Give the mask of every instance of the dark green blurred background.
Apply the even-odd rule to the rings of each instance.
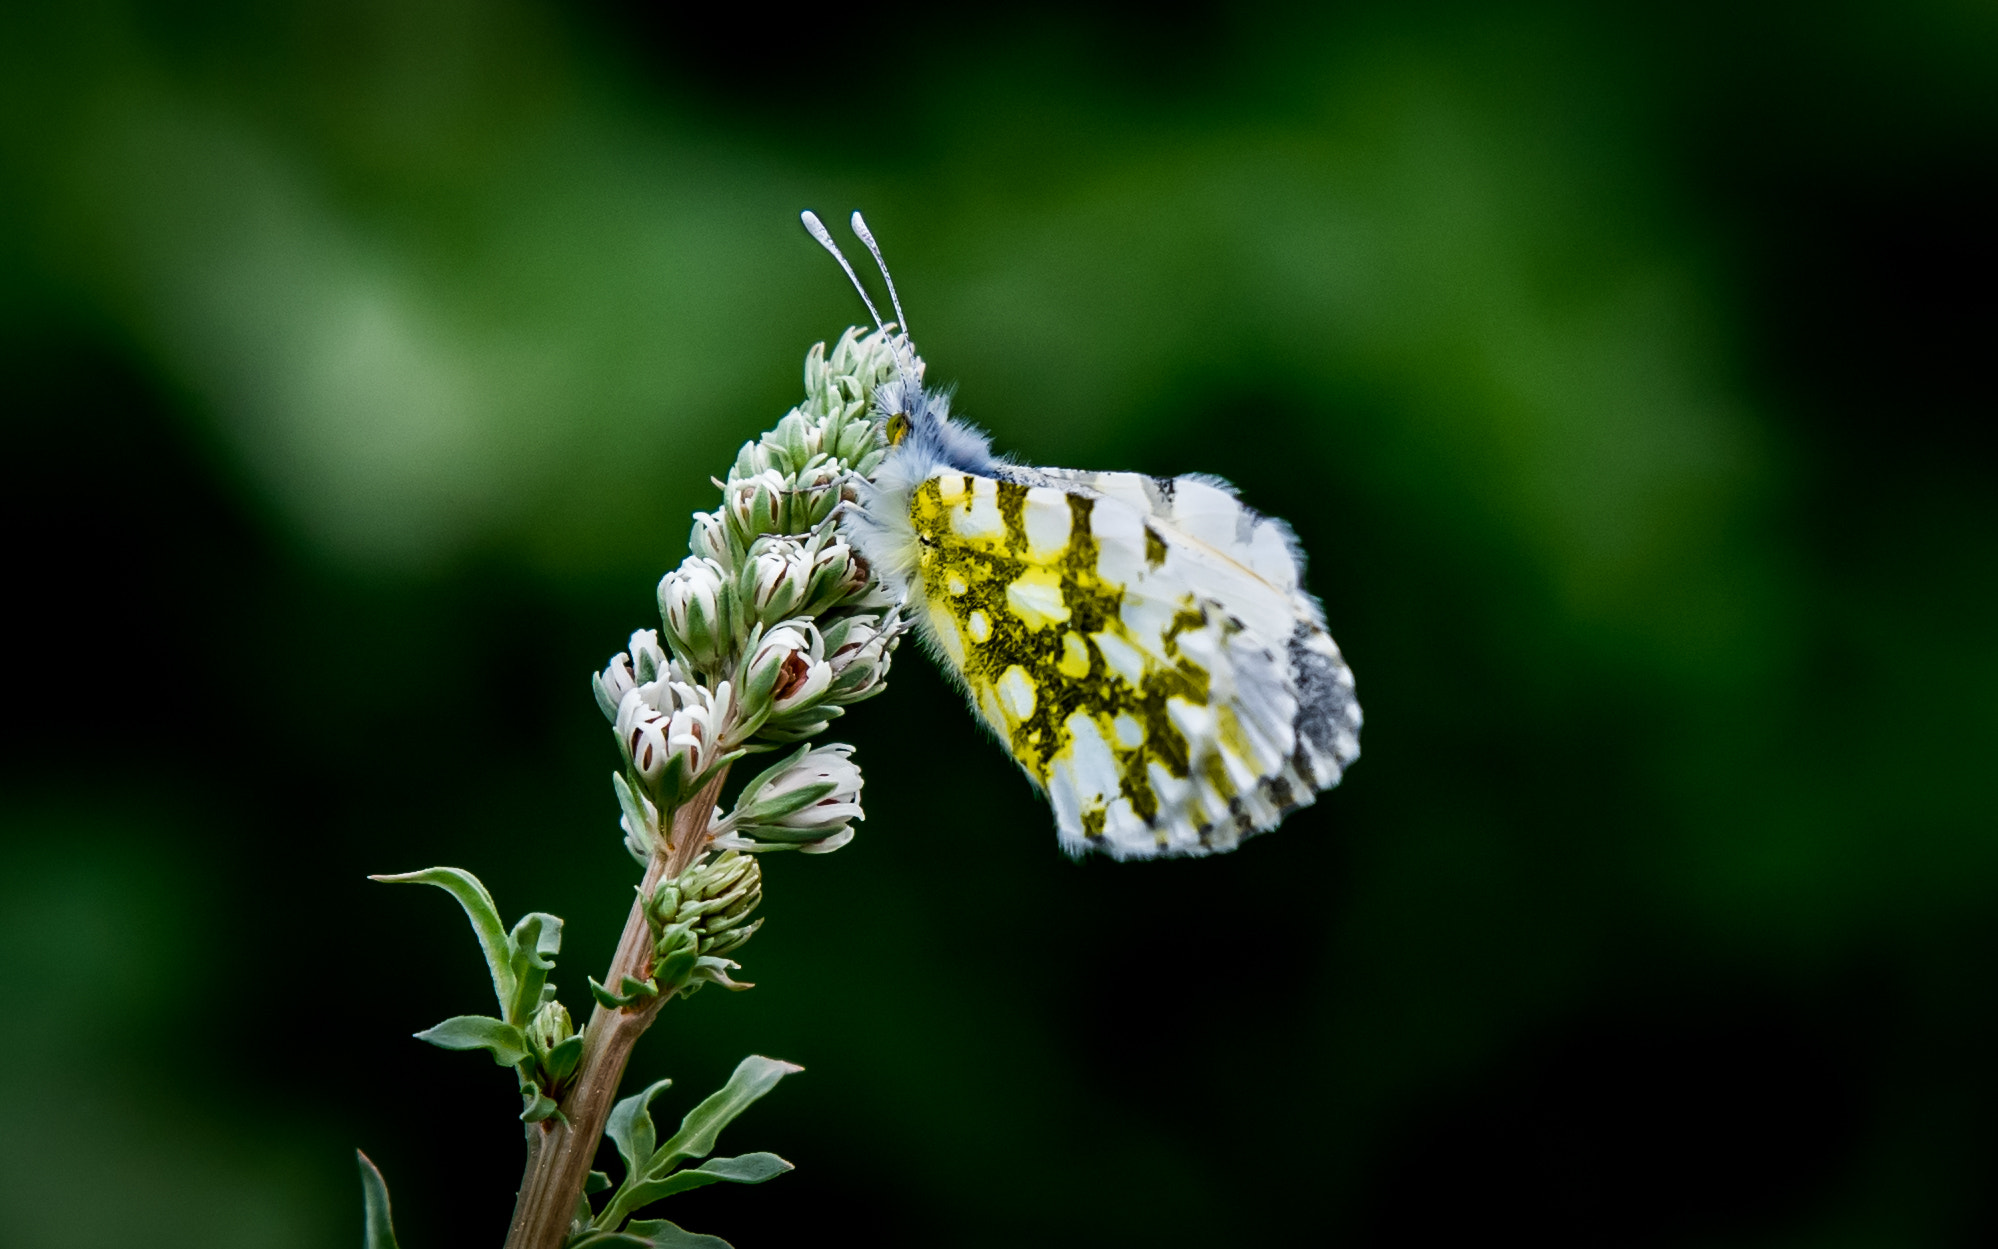
[[[667,1214],[751,1248],[789,1245],[1283,1245],[1966,1245],[1998,1239],[1998,441],[1991,426],[1998,14],[1988,3],[1667,6],[1617,17],[1590,5],[1262,7],[1025,4],[997,14],[844,5],[806,22],[746,4],[681,15],[642,3],[10,4],[0,25],[0,301],[9,654],[0,801],[8,1129],[0,1133],[0,1241],[27,1249],[358,1244],[357,1144],[387,1171],[408,1249],[499,1244],[520,1165],[509,1075],[408,1036],[484,998],[477,950],[446,897],[367,884],[362,875],[450,862],[481,873],[505,909],[567,916],[566,1001],[608,960],[634,875],[615,832],[614,749],[584,679],[654,614],[653,589],[733,452],[799,399],[802,354],[859,312],[795,213],[864,207],[885,243],[934,379],[1030,463],[1223,474],[1298,529],[1367,710],[1366,756],[1327,800],[1225,859],[1131,865],[1063,860],[1046,810],[913,649],[888,690],[840,726],[867,769],[869,822],[839,855],[769,863],[767,927],[745,953],[755,992],[674,1005],[636,1054],[632,1083],[672,1075],[671,1118],[751,1051],[807,1066],[723,1140],[800,1164],[769,1188],[692,1193]]]

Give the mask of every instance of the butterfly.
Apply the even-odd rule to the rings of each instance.
[[[1121,859],[1227,852],[1337,784],[1358,753],[1362,718],[1352,673],[1326,628],[1322,604],[1302,587],[1303,552],[1288,525],[1249,508],[1226,481],[1202,474],[1166,477],[1025,466],[993,454],[988,436],[950,414],[950,395],[925,386],[918,362],[875,390],[874,403],[890,451],[842,514],[847,537],[888,592],[899,597],[926,647],[968,696],[975,713],[1051,802],[1061,845],[1073,855],[1096,849]],[[806,211],[805,228],[839,261],[880,328],[907,344],[907,323],[879,247],[858,211],[850,223],[881,269],[899,323],[883,323],[866,290],[818,217]]]

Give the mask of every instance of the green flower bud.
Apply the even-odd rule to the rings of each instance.
[[[726,974],[738,965],[720,956],[742,945],[763,923],[749,918],[761,899],[761,868],[754,857],[726,851],[713,860],[690,867],[676,879],[656,887],[645,909],[654,936],[653,977],[662,993],[677,989],[688,994],[707,981],[742,988]]]
[[[884,444],[881,430],[871,419],[845,422],[833,451],[837,459],[850,468],[858,464],[862,457],[870,451],[882,448]]]
[[[523,1080],[521,1091],[537,1098],[559,1091],[569,1080],[579,1065],[584,1045],[583,1037],[576,1031],[565,1007],[551,998],[531,1018],[524,1032],[539,1071],[539,1079],[532,1083]]]
[[[875,389],[906,371],[921,377],[925,368],[904,334],[875,330],[864,333],[858,327],[846,330],[828,356],[824,344],[815,345],[805,361],[806,402],[801,409],[807,414],[842,425],[857,420],[866,421]],[[847,430],[839,430],[839,451],[829,444],[822,449],[835,453],[851,468],[852,456],[844,450]]]
[[[743,444],[728,476],[731,482],[753,477],[771,469],[783,470],[774,463],[770,450],[762,441],[754,441]]]
[[[529,1022],[528,1037],[537,1053],[546,1054],[562,1042],[576,1034],[570,1014],[559,1001],[551,1000],[542,1005]]]
[[[807,465],[819,452],[820,433],[816,421],[794,407],[764,439],[765,446],[783,456],[781,471],[792,473]]]

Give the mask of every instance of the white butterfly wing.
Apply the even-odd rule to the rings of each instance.
[[[1250,833],[1267,829],[1336,781],[1357,752],[1358,711],[1349,674],[1323,627],[1317,602],[1300,591],[1294,546],[1285,527],[1242,506],[1225,486],[1198,477],[1163,481],[1134,475],[1003,469],[1004,480],[949,469],[938,473],[929,541],[940,560],[925,573],[926,621],[937,650],[956,671],[982,718],[1049,795],[1066,849],[1102,849],[1119,858],[1226,851]],[[990,578],[1006,579],[1003,597],[963,588]]]

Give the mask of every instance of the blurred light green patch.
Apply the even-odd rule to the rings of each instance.
[[[11,1130],[0,1134],[0,1203],[9,1242],[44,1249],[104,1249],[136,1243],[191,1249],[334,1245],[346,1223],[328,1203],[346,1193],[319,1173],[304,1141],[315,1129],[274,1105],[247,1110],[225,1080],[237,1047],[261,1043],[251,1002],[216,1009],[215,890],[173,847],[185,830],[138,815],[129,807],[97,818],[9,804],[0,834],[0,910],[9,925],[8,956],[0,960],[0,1000],[8,1003]]]

